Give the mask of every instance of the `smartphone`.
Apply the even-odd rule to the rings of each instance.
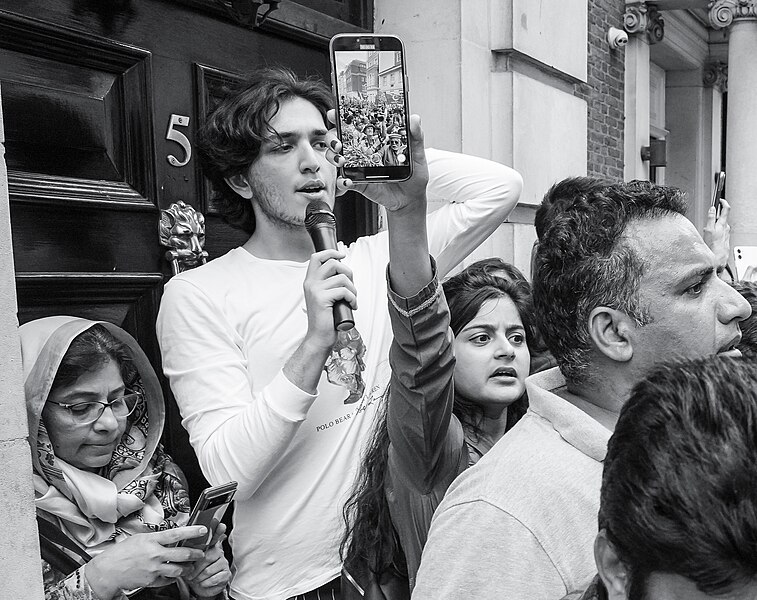
[[[757,270],[757,246],[735,246],[734,251],[736,274],[738,280],[747,279],[751,280],[754,275],[754,271]]]
[[[726,173],[723,171],[719,171],[715,176],[715,184],[712,197],[711,206],[716,208],[716,213],[719,214],[720,210],[720,200],[722,196],[725,184]]]
[[[216,524],[220,521],[233,498],[237,488],[237,482],[232,481],[225,484],[207,488],[202,491],[190,514],[187,525],[203,525],[207,527],[208,531],[207,535],[180,541],[177,546],[196,548],[206,551],[209,547]]]
[[[342,153],[346,161],[341,168],[342,175],[356,182],[393,182],[407,180],[412,175],[412,160],[408,138],[409,103],[404,45],[398,37],[390,35],[352,34],[338,34],[330,40],[330,52],[333,90],[336,98],[336,127],[343,145]]]

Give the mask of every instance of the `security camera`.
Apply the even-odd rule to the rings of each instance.
[[[616,49],[620,48],[624,46],[628,43],[628,34],[624,31],[620,29],[614,27],[610,27],[607,34],[607,41],[611,49]]]

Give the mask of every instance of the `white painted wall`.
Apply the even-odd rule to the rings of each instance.
[[[580,81],[587,80],[587,3],[583,0],[543,0],[538,3],[525,0],[375,0],[375,32],[396,34],[404,40],[407,51],[411,109],[422,116],[427,145],[484,157],[512,166],[524,176],[524,189],[520,204],[535,206],[552,183],[567,176],[585,174],[587,158],[587,102],[569,93],[570,86],[554,77],[554,69]],[[500,256],[527,272],[533,239],[533,210],[522,210],[512,217],[513,223],[503,224],[469,261],[493,255]],[[509,58],[514,55],[517,62],[531,64],[529,69],[514,68]]]
[[[587,171],[587,106],[584,100],[514,72],[512,76],[513,133],[514,146],[513,165],[524,177],[524,189],[521,199],[524,204],[538,205],[547,189],[555,182],[569,176],[585,175]]]
[[[558,70],[571,75],[583,81],[587,79],[586,43],[588,33],[587,0],[542,0],[538,2],[531,0],[499,0],[493,3],[492,36],[492,49],[512,48]]]

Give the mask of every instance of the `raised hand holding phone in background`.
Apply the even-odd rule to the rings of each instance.
[[[723,196],[725,185],[726,175],[725,171],[720,171],[715,174],[715,185],[713,190],[713,194],[711,202],[711,208],[716,208],[716,216],[719,216],[720,212],[720,201]]]
[[[731,257],[730,238],[730,226],[728,222],[728,218],[730,211],[730,206],[726,200],[721,197],[725,186],[725,172],[721,171],[715,175],[715,184],[710,207],[708,211],[707,221],[703,230],[703,238],[705,242],[715,255],[719,265],[725,265],[730,275],[729,261]]]

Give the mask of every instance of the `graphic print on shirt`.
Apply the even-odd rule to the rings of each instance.
[[[365,391],[359,402],[354,404],[351,411],[322,423],[315,425],[315,431],[319,433],[350,422],[363,413],[367,413],[361,417],[364,418],[373,419],[374,410],[367,412],[369,408],[378,406],[377,402],[385,400],[390,377],[390,370],[389,361],[387,360],[380,363],[377,367],[375,377],[373,378],[374,384],[371,388]]]

